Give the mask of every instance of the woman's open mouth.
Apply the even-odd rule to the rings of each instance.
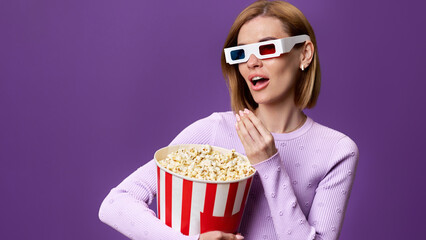
[[[251,79],[252,87],[252,89],[258,91],[256,90],[260,90],[264,88],[269,84],[269,80],[268,78],[264,78],[259,76],[256,76]]]

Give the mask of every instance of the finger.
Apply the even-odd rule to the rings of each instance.
[[[222,233],[222,239],[225,240],[233,240],[240,239],[244,239],[244,237],[240,235],[236,235],[229,233]]]
[[[241,121],[241,120],[237,113],[236,115],[237,121],[235,125],[236,127],[237,133],[245,149],[246,149],[251,145],[253,141],[249,135],[244,132],[247,132],[244,125]]]
[[[237,123],[240,139],[245,141],[250,148],[253,145],[254,141],[252,137],[250,135],[240,115],[239,118],[240,118],[239,122],[237,117]]]
[[[240,111],[241,120],[244,124],[247,130],[254,142],[260,143],[261,142],[264,140],[262,136],[255,125],[254,125],[252,121],[245,112]]]
[[[240,239],[240,240],[244,239],[244,236],[243,236],[239,233],[236,234],[236,239]]]
[[[247,114],[246,115],[256,127],[259,132],[260,135],[265,138],[269,137],[272,135],[268,129],[266,129],[266,128],[260,120],[254,113],[247,109],[246,109],[243,111]]]

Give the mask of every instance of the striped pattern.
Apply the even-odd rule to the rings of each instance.
[[[219,183],[221,184],[194,182],[190,181],[171,174],[162,170],[157,166],[158,200],[157,204],[159,217],[162,222],[176,230],[181,232],[186,235],[193,235],[204,232],[214,230],[220,230],[230,232],[236,232],[239,226],[247,197],[251,184],[251,177],[240,182],[230,183]]]

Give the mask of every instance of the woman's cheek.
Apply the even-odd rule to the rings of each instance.
[[[248,76],[248,73],[246,65],[245,67],[246,63],[241,63],[238,65],[238,69],[241,75],[242,75],[245,80],[247,80]]]

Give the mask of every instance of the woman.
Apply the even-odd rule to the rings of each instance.
[[[111,191],[102,204],[99,215],[101,220],[131,238],[140,239],[285,239],[338,239],[342,225],[358,161],[358,150],[356,145],[350,138],[339,132],[318,124],[304,114],[302,109],[314,107],[319,94],[320,84],[320,71],[315,36],[312,28],[302,13],[290,3],[275,1],[259,1],[252,4],[240,13],[232,26],[225,44],[225,50],[222,56],[222,69],[229,86],[233,112],[214,113],[208,117],[197,121],[186,128],[172,141],[170,145],[190,143],[208,144],[226,148],[235,148],[237,152],[245,153],[257,172],[254,178],[240,229],[241,234],[224,233],[219,231],[209,232],[194,236],[185,236],[161,223],[148,207],[156,195],[156,164],[151,161],[137,170]]]

